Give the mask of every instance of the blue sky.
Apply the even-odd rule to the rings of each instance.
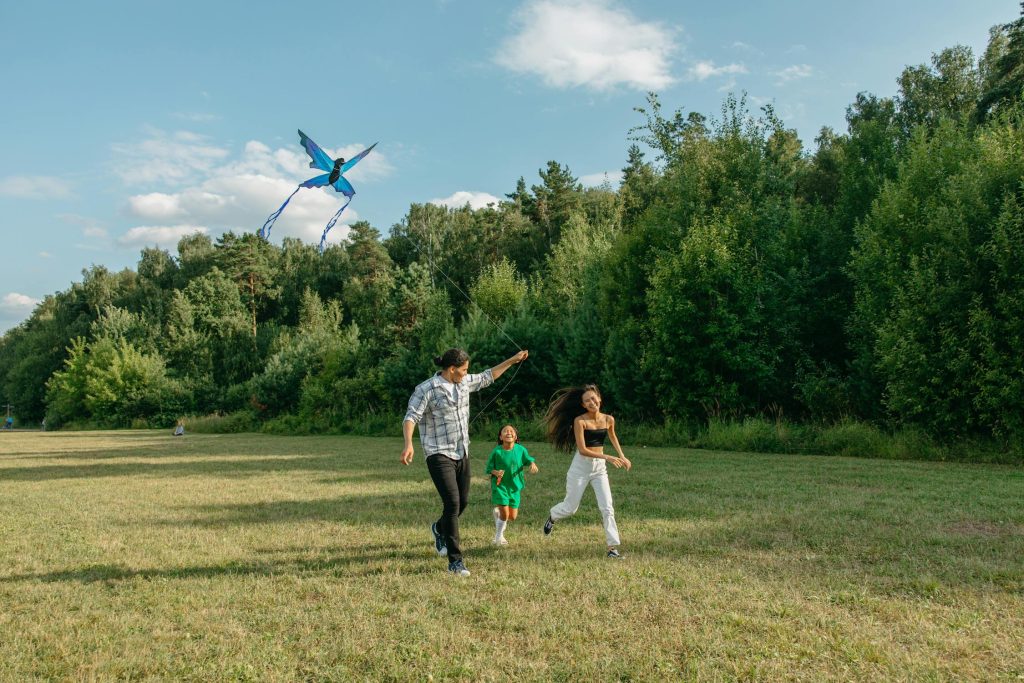
[[[330,152],[348,157],[378,140],[380,146],[347,175],[358,191],[344,219],[366,219],[385,234],[415,202],[482,205],[511,191],[520,175],[531,185],[548,159],[565,164],[586,183],[615,182],[647,91],[658,91],[665,108],[716,114],[726,93],[746,91],[753,107],[768,101],[809,146],[822,125],[845,130],[844,110],[860,90],[888,97],[903,66],[928,62],[932,53],[960,43],[982,53],[990,27],[1019,17],[1018,0],[869,0],[853,3],[778,0],[773,3],[586,0],[327,2],[299,4],[260,1],[86,2],[0,2],[0,81],[3,85],[0,134],[0,333],[25,319],[43,296],[69,287],[87,266],[134,267],[143,246],[173,248],[181,234],[200,229],[215,237],[227,230],[255,231],[298,183],[311,175],[295,130],[299,127]],[[273,229],[275,242],[288,234],[314,242],[341,202],[338,194],[303,189]]]

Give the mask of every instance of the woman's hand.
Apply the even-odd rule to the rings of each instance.
[[[608,461],[612,463],[616,468],[622,468],[624,465],[621,458],[614,456],[608,458]]]
[[[631,468],[632,464],[630,460],[624,456],[621,456],[621,460],[623,461],[624,466],[627,470],[628,472]]]

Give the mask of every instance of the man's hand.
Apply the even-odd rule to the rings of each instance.
[[[412,462],[414,454],[414,450],[412,445],[408,445],[403,449],[400,460],[404,465],[408,465]]]

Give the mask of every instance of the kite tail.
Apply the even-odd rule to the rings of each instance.
[[[353,198],[349,197],[345,204],[340,208],[327,225],[323,233],[318,249],[321,254],[324,252],[328,232],[333,228],[341,214],[350,203]]]
[[[284,202],[279,209],[272,213],[268,218],[263,226],[258,232],[258,236],[264,239],[269,239],[270,232],[274,223],[281,214],[290,201],[293,196],[301,189],[301,184]]]

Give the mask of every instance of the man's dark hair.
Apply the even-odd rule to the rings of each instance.
[[[469,361],[469,356],[464,350],[456,348],[450,348],[441,355],[433,359],[435,364],[442,368],[447,368],[453,366],[460,366]]]

